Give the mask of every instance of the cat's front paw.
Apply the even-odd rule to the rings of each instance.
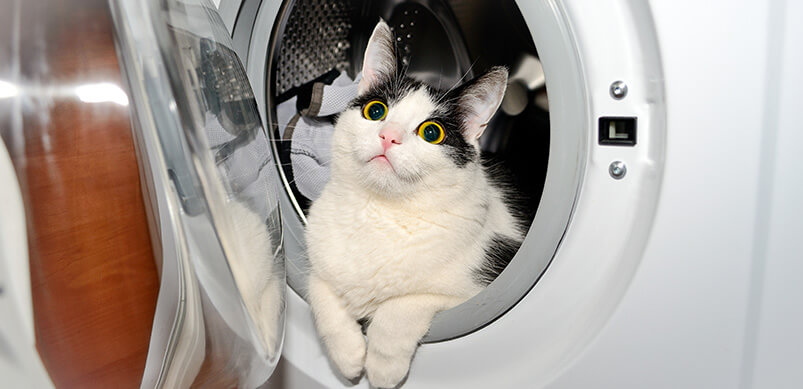
[[[366,356],[366,341],[360,332],[356,333],[348,333],[338,337],[327,339],[327,346],[329,353],[331,359],[340,371],[343,376],[350,380],[356,379],[362,372]]]
[[[366,373],[369,381],[374,387],[381,388],[393,388],[399,385],[407,375],[411,361],[408,357],[396,355],[392,356],[386,356],[374,350],[369,349],[365,364]]]

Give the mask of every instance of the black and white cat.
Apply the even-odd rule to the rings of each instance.
[[[500,104],[506,88],[507,70],[497,66],[474,80],[443,94],[398,72],[392,32],[383,20],[374,29],[365,53],[358,98],[338,117],[333,138],[331,179],[310,209],[306,237],[311,265],[308,297],[318,331],[332,360],[346,378],[357,378],[364,369],[372,386],[395,387],[406,377],[414,352],[436,313],[456,306],[476,294],[499,274],[523,239],[524,229],[506,201],[504,190],[493,182],[481,163],[478,139]],[[358,322],[368,322],[365,337]]]

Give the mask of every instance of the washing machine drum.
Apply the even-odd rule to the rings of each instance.
[[[341,0],[331,2],[299,1],[286,3],[276,26],[278,33],[274,35],[267,92],[278,107],[276,129],[281,140],[279,152],[287,163],[282,168],[302,214],[319,192],[328,175],[319,161],[329,161],[328,142],[320,139],[331,134],[330,116],[356,95],[356,88],[349,88],[349,82],[359,76],[364,52],[369,37],[379,18],[386,20],[395,36],[399,65],[410,76],[441,90],[447,90],[496,65],[504,65],[511,69],[512,84],[501,110],[481,141],[487,157],[505,164],[521,179],[515,184],[536,209],[545,177],[549,140],[549,125],[543,71],[534,45],[519,11],[513,2],[380,1],[366,2]],[[320,123],[329,120],[330,126]]]
[[[280,95],[315,79],[334,69],[352,74],[360,70],[362,58],[367,40],[380,17],[390,25],[396,36],[400,62],[411,76],[428,81],[435,86],[449,87],[455,83],[470,66],[467,49],[460,33],[454,16],[445,2],[435,2],[426,5],[415,2],[371,2],[367,10],[358,2],[340,0],[328,2],[300,1],[288,5],[286,25],[277,37],[278,51],[278,61],[276,69],[276,92]]]
[[[364,51],[372,31],[380,18],[387,22],[395,35],[398,64],[408,75],[444,91],[473,78],[493,66],[503,65],[509,69],[510,82],[500,110],[492,120],[480,141],[484,156],[490,163],[504,166],[521,199],[526,200],[526,220],[532,220],[541,203],[550,157],[550,119],[544,71],[532,35],[515,1],[366,1],[346,0],[328,1],[298,0],[285,2],[278,6],[246,1],[238,6],[240,10],[230,23],[235,47],[247,64],[249,75],[267,124],[284,182],[285,232],[289,285],[302,296],[306,293],[305,274],[297,269],[307,269],[303,235],[306,212],[328,178],[329,142],[337,107],[344,108],[347,101],[356,96],[356,80],[360,75]],[[518,301],[532,286],[549,263],[564,226],[558,226],[554,232],[540,235],[538,252],[531,252],[526,261],[526,281],[503,281],[505,277],[497,278],[504,287],[491,285],[478,299],[438,316],[428,336],[427,341],[443,340],[467,334],[485,325]],[[563,196],[562,204],[552,206],[546,219],[566,221],[574,196]],[[576,181],[570,175],[565,182],[569,193],[576,191]],[[224,2],[220,9],[225,22],[233,7]],[[501,304],[477,303],[490,297]]]

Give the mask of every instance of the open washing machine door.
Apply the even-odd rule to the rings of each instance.
[[[142,387],[188,387],[192,385],[215,387],[258,387],[268,380],[279,358],[283,338],[285,277],[278,179],[269,146],[245,72],[234,51],[228,34],[211,2],[170,0],[149,2],[111,1],[119,58],[126,75],[131,96],[133,133],[154,250],[162,277]]]
[[[200,1],[79,0],[70,2],[20,1],[10,3],[2,17],[0,37],[0,185],[3,193],[0,214],[0,370],[4,387],[127,387],[160,388],[261,386],[268,380],[279,358],[283,336],[285,279],[278,178],[268,143],[244,69],[233,50],[231,40],[212,3]]]

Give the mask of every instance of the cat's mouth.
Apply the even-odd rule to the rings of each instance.
[[[388,166],[395,171],[393,165],[390,161],[385,154],[380,154],[371,158],[368,162],[376,162],[379,164],[383,164]]]
[[[374,161],[383,162],[389,164],[390,164],[390,162],[387,157],[383,154],[381,154],[376,156],[375,156],[369,160],[369,162]]]

